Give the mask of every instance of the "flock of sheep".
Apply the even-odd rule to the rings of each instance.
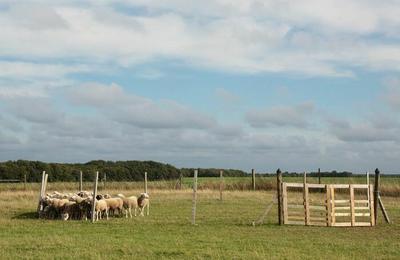
[[[60,193],[56,191],[50,194],[49,193],[43,198],[41,198],[39,205],[39,217],[47,219],[80,220],[86,220],[91,217],[92,211],[93,193],[83,191],[76,193]],[[134,211],[134,215],[137,216],[137,210],[139,211],[139,215],[144,216],[144,211],[147,207],[147,216],[149,212],[149,195],[146,193],[141,193],[139,197],[133,196],[126,197],[122,194],[118,194],[115,196],[111,196],[108,194],[100,194],[96,196],[95,211],[95,220],[101,219],[104,217],[108,220],[109,216],[121,216],[124,214],[127,219],[129,215],[132,219],[132,210]]]

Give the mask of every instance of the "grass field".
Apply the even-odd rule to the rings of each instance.
[[[123,258],[138,259],[264,259],[272,258],[303,259],[308,258],[327,259],[349,258],[400,259],[400,199],[396,197],[383,197],[383,201],[394,224],[389,225],[382,222],[381,215],[378,226],[370,228],[340,228],[289,226],[277,226],[276,207],[274,206],[262,225],[252,227],[251,222],[262,215],[268,203],[272,201],[273,191],[226,191],[222,202],[218,201],[219,192],[211,190],[200,190],[198,196],[197,221],[198,225],[194,226],[190,224],[192,194],[190,189],[178,190],[159,189],[151,188],[149,191],[151,198],[150,216],[130,219],[114,218],[93,224],[85,221],[40,220],[36,218],[35,210],[37,206],[38,192],[35,185],[28,186],[26,191],[20,190],[7,190],[9,184],[1,184],[0,221],[0,259],[34,258],[83,259],[119,259]],[[138,194],[141,190],[125,189],[130,185],[121,183],[119,189],[113,184],[105,192],[112,193]],[[56,188],[60,191],[74,184],[50,184],[49,191]]]

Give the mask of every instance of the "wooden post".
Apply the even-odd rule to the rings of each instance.
[[[220,201],[224,200],[223,199],[223,188],[224,184],[223,177],[223,172],[224,171],[220,170],[220,183],[219,187],[220,193]]]
[[[373,191],[373,185],[371,184],[369,184],[369,190],[368,188],[369,194],[369,201],[370,217],[370,222],[371,226],[375,226],[375,219],[373,199],[374,198]]]
[[[378,200],[380,208],[381,208],[382,212],[386,222],[389,223],[390,223],[390,220],[388,215],[386,211],[380,196],[379,196]]]
[[[321,184],[321,172],[319,167],[318,170],[318,183]]]
[[[305,225],[309,225],[310,221],[309,204],[308,188],[307,181],[306,172],[304,172],[303,179],[303,200],[304,204],[305,220]]]
[[[379,192],[380,176],[380,172],[378,168],[376,168],[375,173],[375,177],[374,194],[374,213],[375,223],[377,223],[378,217],[378,206]]]
[[[350,208],[351,222],[351,226],[355,226],[355,210],[354,206],[355,208],[354,195],[354,188],[352,184],[349,185],[350,195]]]
[[[24,174],[24,190],[26,190],[27,176],[28,175]]]
[[[336,222],[335,207],[335,189],[332,185],[331,187],[330,195],[331,201],[331,225],[334,226],[335,226]]]
[[[278,221],[279,225],[282,225],[283,223],[283,218],[282,209],[283,211],[282,202],[282,173],[280,169],[278,169],[276,173],[277,173],[277,191],[278,209]]]
[[[367,199],[368,203],[367,204],[369,208],[370,206],[370,190],[369,177],[369,173],[367,170],[366,175],[366,184],[368,185],[367,188],[368,186],[367,191]]]
[[[45,176],[45,171],[42,172],[42,177],[40,191],[38,205],[37,210],[38,214],[42,209],[42,204],[43,192],[43,188]]]
[[[104,172],[103,181],[103,185],[104,191],[106,189],[106,185],[107,177],[106,172]]]
[[[255,174],[255,170],[253,169],[251,170],[252,176],[252,189],[255,190],[256,189]]]
[[[100,172],[96,171],[94,183],[93,192],[92,209],[92,210],[91,214],[92,212],[91,219],[92,223],[94,223],[96,219],[95,220],[96,211],[95,213],[96,199],[97,194],[98,178],[99,173]]]
[[[181,190],[182,189],[183,175],[184,174],[180,173],[179,180],[179,189]]]
[[[283,224],[286,224],[288,221],[288,214],[287,197],[287,190],[286,183],[282,183],[282,201],[283,220]]]
[[[198,170],[194,170],[194,174],[193,189],[193,193],[192,210],[192,224],[195,225],[196,215],[197,197],[197,184]]]
[[[331,200],[331,190],[330,185],[325,185],[326,199],[326,222],[327,226],[331,226],[332,223],[331,218]]]
[[[145,172],[144,175],[144,191],[147,195],[148,190],[147,187],[147,172]]]
[[[82,171],[80,171],[79,187],[79,189],[80,193],[83,189],[83,179],[82,181],[83,177]]]
[[[48,178],[48,174],[45,174],[45,176],[43,188],[43,193],[42,197],[45,197],[47,186]]]

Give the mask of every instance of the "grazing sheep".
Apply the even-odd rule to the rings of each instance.
[[[144,216],[144,212],[143,214],[144,208],[148,207],[147,208],[147,214],[145,215],[149,215],[149,195],[146,193],[142,193],[137,200],[137,202],[139,209],[139,215]]]

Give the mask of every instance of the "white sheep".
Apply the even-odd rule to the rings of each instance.
[[[147,214],[145,215],[149,215],[149,195],[146,193],[141,193],[141,194],[137,200],[137,202],[139,209],[139,214],[142,216],[144,216],[144,209],[147,208]]]
[[[119,215],[121,215],[123,210],[123,200],[120,198],[110,198],[108,199],[103,199],[105,200],[110,211],[114,214],[115,214],[115,210],[117,210]]]

